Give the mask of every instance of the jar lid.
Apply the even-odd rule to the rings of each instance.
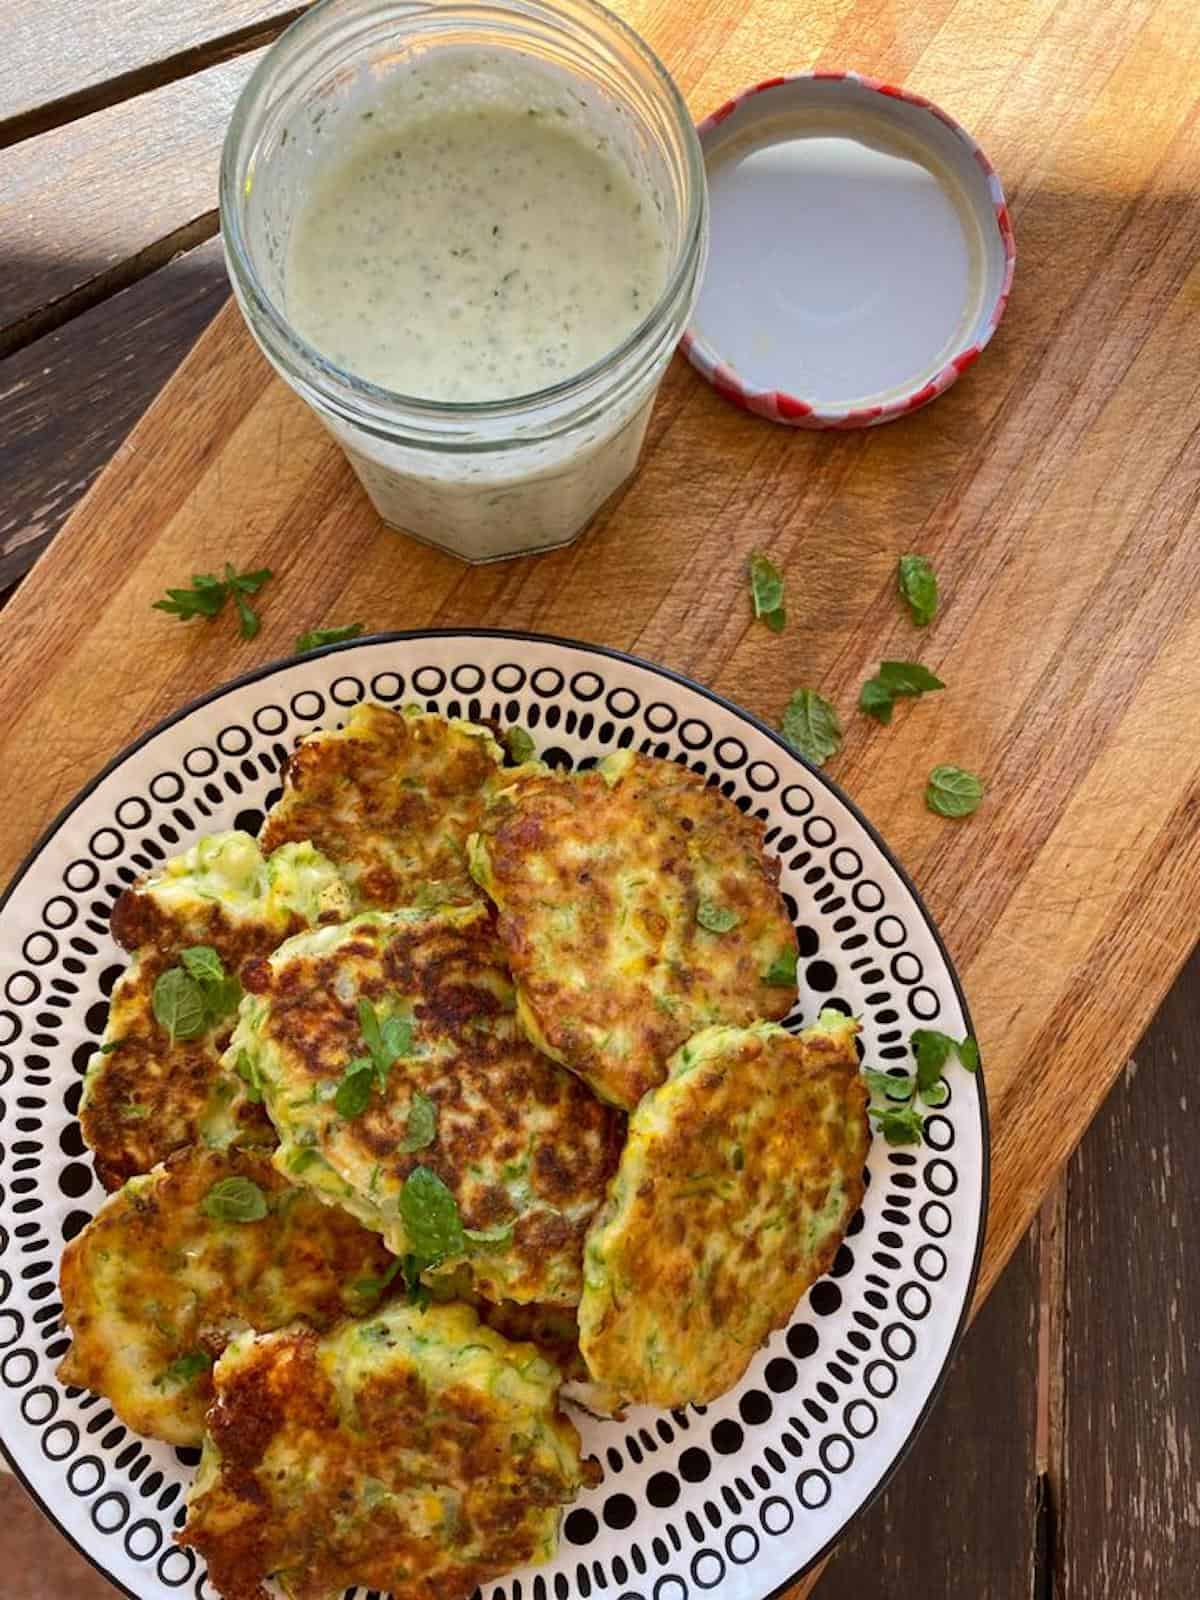
[[[759,83],[720,107],[698,127],[707,168],[711,217],[710,253],[701,291],[681,349],[717,390],[739,406],[775,421],[811,429],[873,426],[915,410],[940,394],[976,359],[1004,313],[1013,276],[1016,249],[999,178],[974,140],[950,117],[922,97],[854,73],[818,72]]]

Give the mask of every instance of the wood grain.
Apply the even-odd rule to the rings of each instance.
[[[215,240],[184,256],[0,364],[0,410],[5,420],[0,457],[6,493],[0,506],[0,593],[21,577],[53,537],[80,496],[131,429],[156,392],[229,293],[219,241]]]
[[[882,27],[875,5],[812,0],[800,18],[781,0],[711,5],[696,33],[667,0],[634,0],[624,8],[678,70],[697,112],[769,66],[808,65],[855,33],[860,64],[892,71],[963,117],[988,147],[1010,187],[1022,258],[1009,317],[981,363],[941,401],[906,422],[855,437],[798,435],[732,411],[680,361],[665,381],[642,474],[575,547],[544,558],[473,570],[380,528],[344,464],[300,403],[271,378],[231,310],[224,313],[9,608],[24,647],[0,666],[5,708],[1,863],[10,869],[42,823],[108,753],[196,691],[286,650],[301,625],[360,615],[376,627],[490,623],[537,628],[629,647],[695,675],[772,719],[795,683],[817,683],[847,710],[847,746],[832,770],[887,835],[924,890],[964,974],[984,1046],[995,1125],[993,1214],[983,1289],[1008,1256],[1188,951],[1200,893],[1200,750],[1181,735],[1200,684],[1200,473],[1195,469],[1200,285],[1200,14],[1171,0],[1095,10],[1088,0],[928,10],[909,0]],[[274,567],[261,638],[247,646],[222,629],[182,628],[148,609],[167,582],[226,557]],[[883,655],[917,652],[951,687],[880,729],[849,713],[859,684]],[[918,637],[899,614],[892,591],[896,553],[916,546],[937,559],[947,600],[936,625]],[[957,760],[987,777],[991,799],[970,823],[948,824],[922,809],[923,779],[934,760]],[[752,547],[767,547],[789,572],[789,630],[779,639],[749,621],[741,566]],[[52,603],[68,578],[82,609]]]
[[[0,146],[13,143],[268,41],[307,6],[282,0],[188,0],[188,4],[163,4],[161,0],[90,0],[82,7],[73,0],[5,0],[5,61],[0,77]]]
[[[1194,1220],[1200,1201],[1200,1173],[1195,1160],[1196,1097],[1194,1064],[1200,1054],[1200,955],[1170,997],[1070,1168],[1066,1222],[1068,1235],[1066,1305],[1064,1453],[1058,1548],[1057,1591],[1064,1596],[1121,1596],[1123,1600],[1186,1600],[1195,1593],[1200,1554],[1200,1374],[1196,1359],[1196,1331],[1200,1308],[1200,1252],[1196,1250]]]
[[[968,1594],[975,1600],[1030,1600],[1036,1529],[1036,1477],[1031,1471],[1036,1420],[1036,1361],[1039,1243],[1035,1229],[1022,1243],[964,1341],[934,1413],[889,1486],[834,1553],[815,1591],[820,1600],[957,1600]],[[1079,1596],[1117,1591],[1079,1589]]]
[[[217,181],[221,144],[237,95],[262,54],[260,50],[129,100],[14,147],[4,157],[5,181],[0,191],[0,355],[129,284],[179,251],[181,235],[189,245],[216,232]]]

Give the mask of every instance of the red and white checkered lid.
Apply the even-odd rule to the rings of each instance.
[[[828,430],[872,426],[917,410],[941,393],[978,358],[1005,310],[1013,277],[1016,246],[999,178],[982,150],[958,123],[922,96],[852,72],[816,72],[765,80],[722,105],[698,127],[710,178],[711,244],[705,280],[681,349],[719,393],[746,410],[788,425]]]

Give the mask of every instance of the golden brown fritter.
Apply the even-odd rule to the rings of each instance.
[[[104,1394],[121,1420],[138,1432],[179,1444],[200,1444],[206,1410],[213,1397],[211,1365],[234,1335],[246,1329],[269,1331],[298,1320],[324,1331],[342,1316],[372,1308],[391,1258],[381,1240],[351,1218],[290,1184],[273,1169],[269,1152],[246,1150],[222,1152],[192,1148],[177,1151],[152,1172],[131,1179],[65,1249],[59,1274],[65,1319],[74,1339],[58,1370],[59,1380]],[[265,1214],[238,1221],[238,1209],[258,1212],[249,1184],[262,1196]]]
[[[628,1110],[665,1076],[667,1058],[681,1043],[705,1025],[782,1018],[796,998],[794,932],[778,887],[779,862],[762,854],[763,827],[685,767],[623,751],[580,775],[526,775],[501,794],[470,847],[472,871],[500,910],[499,931],[518,988],[520,1021],[538,1047],[579,1074],[603,1098]]]
[[[608,1202],[588,1235],[585,1257],[585,1286],[579,1312],[581,1350],[593,1377],[633,1401],[671,1407],[710,1401],[734,1386],[769,1333],[787,1323],[799,1298],[828,1267],[863,1196],[863,1171],[870,1141],[866,1094],[853,1044],[858,1024],[829,1010],[799,1037],[771,1024],[705,1029],[672,1057],[667,1083],[646,1096],[630,1119],[629,1136]]]
[[[409,708],[399,713],[370,702],[355,707],[343,729],[318,732],[303,740],[288,761],[284,795],[269,814],[261,834],[263,849],[270,851],[287,841],[310,840],[340,867],[353,888],[358,909],[391,909],[403,905],[471,902],[479,897],[466,866],[465,841],[477,825],[503,754],[486,728]]]
[[[344,925],[295,938],[242,973],[247,995],[228,1055],[259,1083],[281,1142],[275,1161],[281,1170],[380,1231],[397,1255],[433,1256],[440,1241],[446,1267],[466,1258],[475,1287],[488,1297],[574,1303],[580,1294],[583,1233],[602,1200],[619,1152],[624,1120],[526,1041],[515,1024],[513,991],[487,908],[478,904],[429,912],[366,913]],[[378,1082],[362,1017],[363,1004],[384,1036],[394,1032],[400,1046]],[[343,1086],[350,1077],[362,1103],[346,1103]],[[439,1237],[424,1240],[427,1221]]]
[[[261,1108],[248,1100],[238,1079],[225,1076],[219,1062],[235,1020],[231,1010],[193,1038],[173,1038],[153,1013],[155,982],[178,963],[183,950],[204,945],[216,952],[227,974],[236,975],[245,961],[266,953],[286,937],[319,921],[346,915],[348,894],[333,866],[308,844],[288,845],[267,860],[249,835],[234,830],[206,837],[126,890],[114,905],[111,930],[134,958],[115,986],[102,1045],[89,1064],[80,1111],[82,1134],[93,1152],[100,1181],[111,1190],[162,1160],[172,1151],[200,1141],[220,1148],[236,1141],[270,1142],[273,1134]]]
[[[197,1547],[223,1600],[265,1600],[264,1580],[274,1574],[293,1600],[333,1600],[352,1583],[393,1595],[394,1600],[461,1600],[481,1584],[524,1564],[553,1558],[561,1510],[590,1475],[580,1459],[578,1434],[555,1407],[559,1373],[530,1344],[510,1344],[478,1321],[468,1306],[431,1306],[423,1311],[396,1302],[372,1320],[345,1323],[323,1338],[297,1329],[236,1340],[214,1371],[218,1398],[208,1417],[209,1436],[179,1543]]]

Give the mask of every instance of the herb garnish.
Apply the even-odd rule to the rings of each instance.
[[[754,617],[763,619],[772,632],[780,632],[784,628],[786,620],[783,579],[779,569],[761,552],[755,551],[749,558],[748,569]]]
[[[420,1275],[448,1258],[466,1254],[467,1238],[454,1195],[436,1174],[426,1167],[418,1166],[410,1172],[402,1188],[399,1201],[399,1215],[411,1249],[403,1260],[403,1270],[410,1295],[413,1299],[420,1293]]]
[[[183,622],[199,617],[209,621],[215,620],[232,594],[239,616],[241,635],[246,640],[254,638],[260,630],[260,619],[245,597],[254,594],[273,576],[269,568],[239,574],[230,562],[225,562],[225,577],[221,579],[212,574],[193,574],[191,588],[167,588],[167,598],[153,602],[153,608],[178,616]]]
[[[932,811],[945,817],[954,818],[966,817],[976,811],[984,798],[985,790],[983,783],[978,777],[954,765],[939,765],[932,769],[925,792],[926,805]]]
[[[877,676],[864,683],[859,700],[860,709],[886,724],[890,722],[895,699],[899,697],[919,697],[925,693],[944,688],[943,682],[921,664],[908,661],[883,661]]]
[[[701,927],[715,934],[723,934],[737,926],[741,919],[733,910],[711,899],[700,899],[696,912],[696,920]]]
[[[159,976],[152,991],[152,1007],[155,1018],[168,1033],[172,1046],[178,1041],[195,1038],[217,1024],[236,1009],[241,997],[241,987],[236,977],[226,973],[220,957],[211,946],[197,946],[182,950],[179,965],[168,969]]]
[[[841,748],[842,730],[836,711],[831,703],[810,687],[794,690],[781,719],[780,730],[786,743],[796,752],[817,766],[821,765]]]
[[[309,630],[299,635],[295,645],[295,653],[302,654],[331,644],[343,642],[356,638],[363,632],[364,624],[359,622],[342,625],[335,625]]]
[[[933,620],[938,608],[938,585],[936,573],[931,563],[923,556],[912,554],[901,556],[898,561],[897,584],[900,596],[908,607],[914,624],[919,627],[923,627]]]
[[[794,986],[796,981],[797,952],[794,947],[780,953],[762,976],[762,983],[771,986]]]
[[[233,1176],[219,1181],[210,1188],[200,1206],[204,1214],[219,1221],[244,1223],[258,1221],[267,1215],[268,1207],[266,1197],[259,1186],[245,1177]]]
[[[870,1116],[876,1128],[890,1146],[919,1143],[923,1134],[924,1115],[918,1108],[918,1101],[933,1109],[945,1104],[950,1094],[942,1072],[953,1054],[968,1071],[975,1072],[979,1064],[978,1045],[971,1035],[960,1041],[938,1030],[916,1029],[909,1038],[916,1060],[916,1071],[896,1074],[865,1069],[863,1075],[871,1096]]]
[[[377,1083],[381,1093],[386,1087],[388,1073],[395,1060],[409,1052],[412,1039],[412,1023],[406,1019],[396,1016],[389,1017],[381,1024],[372,1002],[367,997],[360,997],[357,1004],[357,1013],[363,1041],[368,1054],[357,1056],[349,1062],[337,1089],[334,1102],[338,1115],[349,1121],[362,1114],[368,1104],[373,1086]]]
[[[432,1099],[420,1091],[416,1091],[412,1096],[407,1118],[405,1136],[398,1147],[402,1153],[412,1153],[433,1143],[437,1136],[438,1112],[436,1104]]]

